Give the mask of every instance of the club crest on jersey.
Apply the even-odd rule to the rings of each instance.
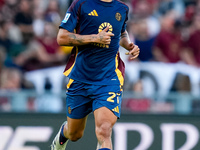
[[[117,21],[121,21],[122,17],[120,13],[117,12],[115,15],[115,17]]]
[[[68,107],[68,112],[70,115],[72,110],[71,107]]]
[[[62,22],[65,23],[67,22],[71,14],[70,13],[66,13],[65,17]]]

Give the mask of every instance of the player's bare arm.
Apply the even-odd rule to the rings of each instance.
[[[111,36],[115,36],[114,35],[113,33],[108,33],[107,31],[109,28],[109,26],[104,29],[104,30],[97,34],[85,35],[76,34],[68,31],[65,29],[60,28],[57,37],[57,41],[59,45],[64,46],[74,46],[85,45],[91,43],[109,44],[110,44],[111,40]]]
[[[139,55],[140,51],[139,47],[132,42],[130,41],[129,36],[127,31],[126,31],[121,34],[120,45],[129,51],[130,52],[125,53],[128,55],[129,55],[133,56],[130,58],[131,60],[137,58]]]

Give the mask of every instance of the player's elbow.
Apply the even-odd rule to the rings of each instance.
[[[64,46],[68,44],[67,43],[63,35],[59,33],[58,32],[57,38],[57,42],[60,46]]]
[[[71,46],[69,42],[69,39],[67,37],[57,36],[57,41],[58,45],[63,46]]]
[[[62,38],[58,35],[57,38],[57,42],[60,46],[64,46],[64,43]]]
[[[60,29],[57,36],[57,43],[61,46],[70,46],[69,40],[67,39],[69,39],[68,36],[68,31],[67,33],[64,29]]]

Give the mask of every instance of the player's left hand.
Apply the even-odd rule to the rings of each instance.
[[[131,44],[130,42],[127,48],[128,51],[129,49],[129,52],[124,53],[127,55],[131,55],[130,59],[132,60],[138,57],[140,52],[140,51],[139,47],[131,42]]]

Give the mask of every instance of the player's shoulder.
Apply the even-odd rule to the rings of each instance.
[[[73,5],[79,5],[84,3],[88,1],[89,0],[74,0],[72,4]]]
[[[128,11],[129,9],[128,5],[125,3],[119,0],[115,0],[115,1],[118,5],[122,7],[126,10]]]
[[[88,0],[74,0],[71,5],[69,9],[69,11],[71,11],[75,8],[79,8],[82,4],[86,2]]]
[[[89,0],[74,0],[73,3],[80,4],[85,2]]]

